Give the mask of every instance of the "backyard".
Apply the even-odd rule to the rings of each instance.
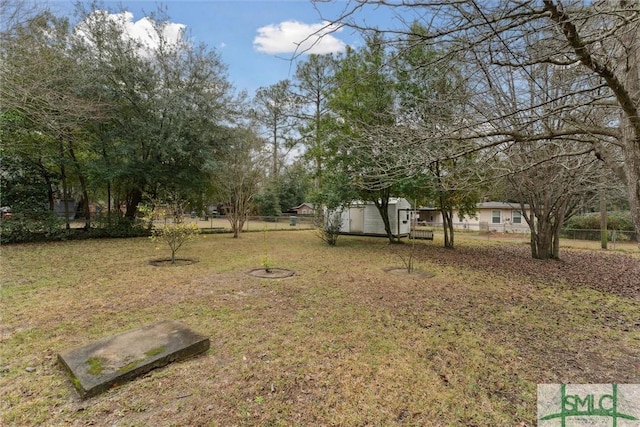
[[[560,261],[534,261],[525,240],[456,235],[456,250],[443,249],[441,236],[414,244],[390,245],[385,238],[341,236],[336,247],[328,247],[310,231],[245,233],[237,240],[226,234],[204,234],[181,249],[177,257],[198,261],[189,265],[153,266],[150,261],[169,256],[168,248],[144,238],[121,240],[113,239],[2,246],[1,250],[2,300],[0,376],[2,425],[195,426],[370,426],[409,425],[460,426],[536,426],[536,386],[540,383],[640,383],[640,251],[632,244],[607,251],[597,250],[597,243],[563,245]],[[207,354],[169,365],[89,399],[81,400],[56,359],[59,352],[163,319],[179,320],[212,340]],[[274,265],[296,271],[287,279],[259,279],[245,273],[261,265],[266,255]],[[429,275],[389,273],[388,268],[400,267],[413,249],[416,269]]]

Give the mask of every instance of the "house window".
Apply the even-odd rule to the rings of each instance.
[[[492,213],[492,224],[500,224],[501,222],[501,211],[499,210],[493,210]]]
[[[522,213],[519,211],[513,211],[512,214],[512,223],[515,224],[522,224]]]

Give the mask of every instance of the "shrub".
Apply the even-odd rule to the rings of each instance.
[[[332,211],[324,215],[321,213],[317,214],[315,218],[315,222],[319,237],[331,246],[335,246],[339,237],[342,224],[342,217],[339,211]]]
[[[194,238],[200,233],[200,231],[196,224],[189,224],[179,223],[177,224],[168,224],[163,227],[154,229],[152,233],[151,240],[155,242],[164,242],[170,247],[172,264],[175,264],[175,253],[181,248],[185,242]]]
[[[105,214],[97,216],[91,221],[91,228],[89,232],[89,237],[100,238],[123,238],[149,236],[151,233],[146,220],[142,219],[131,219],[118,214],[112,213],[111,216]]]
[[[0,222],[0,243],[4,244],[11,243],[18,243],[53,240],[62,240],[68,237],[69,233],[65,228],[65,221],[53,212],[49,211],[40,211],[28,215],[20,212],[13,214],[11,218],[5,219]]]
[[[563,228],[582,230],[600,230],[600,217],[599,213],[575,216],[566,221]],[[607,230],[634,231],[634,228],[630,213],[626,212],[613,212],[608,213],[607,222]]]
[[[624,212],[615,212],[609,214],[607,221],[607,229],[611,230],[630,231],[635,231],[632,219],[630,213]]]

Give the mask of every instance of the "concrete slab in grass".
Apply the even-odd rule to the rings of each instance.
[[[91,343],[82,347],[63,352],[58,355],[59,360],[69,373],[73,383],[82,398],[94,396],[116,385],[133,379],[155,368],[164,366],[171,362],[184,359],[208,351],[210,344],[208,338],[196,333],[180,322],[170,320],[166,320]]]

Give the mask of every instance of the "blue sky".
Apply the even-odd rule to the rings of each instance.
[[[349,5],[345,0],[319,4],[320,13],[309,0],[184,0],[158,1],[135,1],[103,2],[109,9],[118,10],[120,4],[132,14],[130,24],[134,25],[147,14],[157,9],[158,4],[164,5],[172,23],[183,25],[194,41],[216,49],[227,66],[230,80],[238,90],[246,89],[251,97],[259,87],[267,86],[287,78],[292,78],[297,64],[290,60],[296,43],[302,42],[307,34],[311,33],[323,23],[322,17],[332,18],[338,16],[341,10]],[[314,46],[315,54],[342,51],[346,45],[356,46],[362,41],[358,33],[346,28],[325,36]],[[72,15],[72,2],[64,0],[50,0],[52,8],[59,14]],[[388,12],[379,9],[368,13],[368,20],[384,25],[391,19]]]

